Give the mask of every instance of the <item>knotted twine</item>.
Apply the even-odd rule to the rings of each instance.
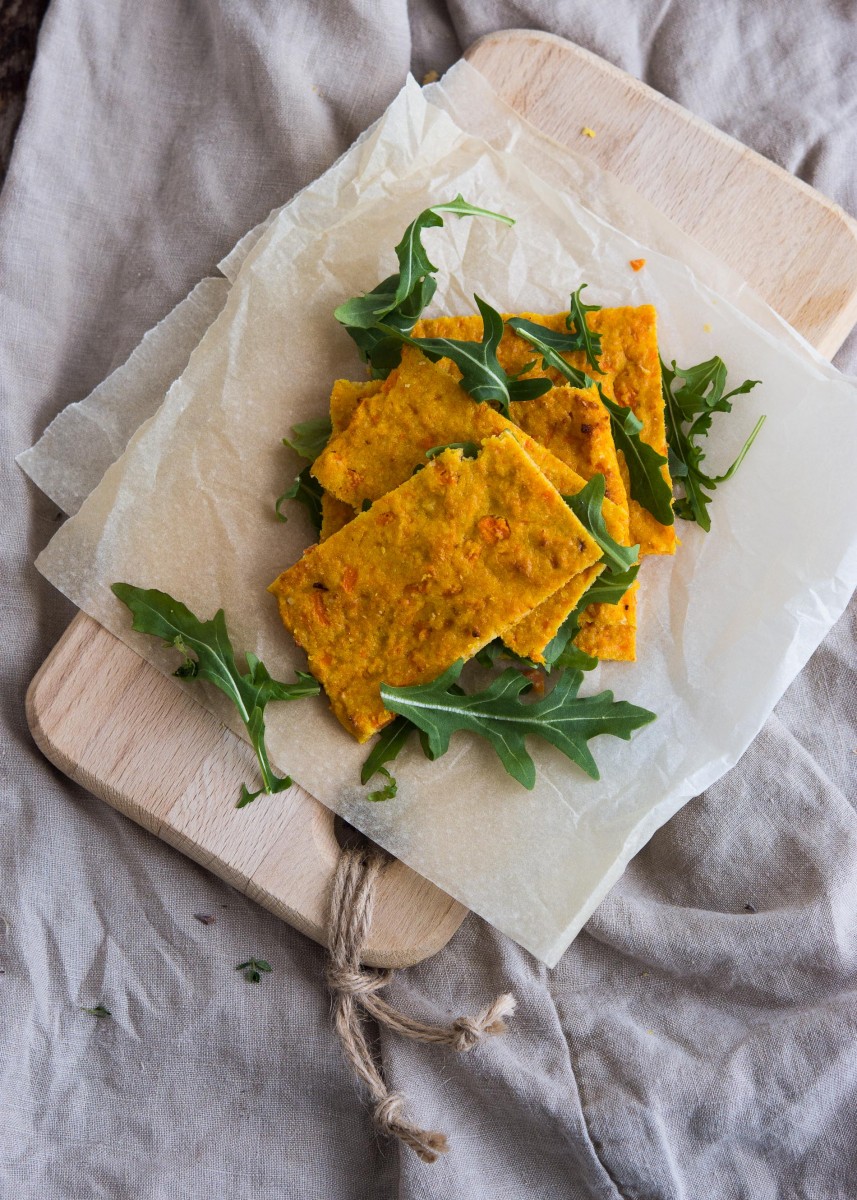
[[[333,882],[329,923],[330,956],[326,979],[333,994],[335,1026],[347,1059],[370,1093],[374,1123],[384,1134],[398,1138],[428,1164],[450,1149],[445,1133],[421,1129],[403,1115],[404,1097],[389,1090],[366,1039],[362,1019],[366,1013],[387,1029],[417,1041],[445,1045],[460,1053],[470,1050],[483,1036],[504,1033],[506,1026],[504,1019],[514,1011],[516,1002],[511,994],[502,994],[474,1017],[459,1017],[448,1026],[428,1025],[402,1014],[377,994],[393,978],[394,971],[361,967],[361,955],[371,923],[377,882],[386,858],[374,845],[342,848]]]

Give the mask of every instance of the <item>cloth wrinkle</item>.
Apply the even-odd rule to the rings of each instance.
[[[344,960],[331,969],[337,1019],[355,1040],[355,1065],[341,1053],[325,988],[323,948],[83,791],[42,759],[27,735],[23,709],[26,685],[73,614],[31,566],[56,527],[56,510],[10,462],[62,408],[86,395],[252,226],[318,175],[386,108],[412,66],[417,80],[495,28],[545,28],[607,58],[755,149],[768,153],[857,216],[853,142],[857,39],[849,5],[819,0],[808,32],[804,9],[727,1],[707,10],[658,1],[553,8],[527,0],[425,0],[278,5],[272,0],[213,0],[202,8],[119,0],[51,0],[0,204],[0,567],[3,601],[0,908],[9,930],[0,941],[0,1178],[17,1200],[95,1195],[176,1200],[249,1192],[263,1200],[604,1200],[709,1196],[714,1200],[844,1200],[857,1194],[857,1147],[848,1118],[857,1103],[855,956],[857,725],[854,604],[803,670],[738,766],[655,835],[551,974],[472,914],[441,954],[393,977]],[[507,987],[519,1001],[510,1034],[471,1052],[449,1054],[383,1024],[390,1011],[473,1012]],[[386,1093],[375,1104],[378,1122],[393,1131],[414,1115],[449,1134],[453,1151],[430,1166],[381,1137],[353,1081],[357,1065]],[[234,967],[252,954],[268,959],[273,971],[252,985]],[[455,1024],[452,1049],[468,1050],[480,1019]],[[841,370],[857,372],[857,333],[835,357]],[[115,1015],[97,1020],[79,1010],[101,1003]],[[410,1134],[423,1152],[437,1152],[416,1125]]]

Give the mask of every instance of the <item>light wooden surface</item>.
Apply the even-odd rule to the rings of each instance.
[[[256,777],[253,751],[183,691],[83,613],[76,617],[31,684],[26,707],[33,735],[46,756],[73,779],[323,944],[327,899],[338,851],[333,814],[298,787],[237,811],[233,804],[242,782]],[[551,35],[513,31],[489,36],[470,49],[467,58],[515,108],[546,133],[588,155],[636,189],[747,278],[770,303],[824,353],[833,354],[857,320],[857,227],[839,208],[792,177],[597,57]],[[463,907],[399,862],[386,869],[365,959],[372,965],[403,966],[425,959],[445,945],[465,915]],[[583,126],[597,128],[595,140],[581,137]]]
[[[553,35],[534,31],[507,31],[481,38],[465,55],[506,102],[543,132],[587,157],[631,187],[745,278],[768,303],[825,355],[831,358],[857,322],[857,224],[841,208],[787,172],[592,53]],[[595,130],[595,138],[583,136],[582,128]]]
[[[317,941],[324,943],[328,894],[338,853],[333,814],[298,786],[239,810],[234,807],[242,782],[255,780],[258,770],[253,750],[176,685],[88,616],[78,614],[27,690],[27,716],[34,738],[47,757],[69,776]],[[403,966],[425,959],[446,944],[467,912],[461,905],[401,863],[393,861],[382,876],[365,960],[375,966]]]

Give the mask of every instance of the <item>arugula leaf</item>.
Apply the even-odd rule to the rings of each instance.
[[[235,966],[235,969],[244,973],[244,977],[248,982],[257,983],[260,981],[262,973],[270,973],[273,969],[267,961],[253,957],[242,963]]]
[[[104,1018],[112,1016],[111,1011],[101,1004],[91,1008],[83,1007],[79,1010],[87,1014],[97,1018]]]
[[[566,329],[574,332],[577,342],[576,349],[583,351],[589,363],[595,371],[600,371],[599,360],[602,352],[601,335],[591,330],[586,319],[586,313],[600,311],[601,305],[586,305],[580,298],[581,293],[588,285],[584,283],[570,297],[570,310],[566,320]]]
[[[474,660],[478,665],[486,669],[495,668],[498,659],[503,659],[525,669],[539,669],[540,664],[530,659],[517,654],[504,644],[502,638],[497,637],[474,654]]]
[[[179,678],[205,680],[214,684],[233,701],[247,730],[258,760],[264,786],[252,794],[244,784],[236,807],[244,807],[263,791],[270,794],[291,786],[291,779],[277,777],[271,768],[264,740],[264,709],[269,701],[287,701],[320,694],[319,685],[311,675],[297,671],[297,682],[289,684],[275,680],[256,656],[248,651],[245,655],[248,671],[240,673],[227,631],[222,608],[209,621],[201,621],[183,604],[162,591],[140,588],[124,583],[114,583],[111,590],[130,610],[133,616],[133,629],[159,638],[182,653],[185,659],[175,673]]]
[[[400,272],[382,281],[370,292],[345,302],[334,309],[334,316],[343,325],[357,346],[362,359],[369,364],[373,377],[385,377],[401,360],[401,340],[387,331],[394,330],[396,334],[408,334],[434,294],[437,286],[433,276],[437,269],[428,257],[422,242],[422,235],[426,229],[444,225],[442,213],[460,216],[484,216],[512,226],[515,222],[510,217],[471,205],[459,194],[454,200],[427,208],[409,225],[396,249]]]
[[[275,503],[275,512],[278,520],[285,523],[288,519],[281,510],[281,506],[285,500],[295,500],[305,506],[314,529],[320,534],[322,523],[322,500],[323,490],[320,484],[311,473],[311,464],[308,464],[298,475],[288,489],[278,497]]]
[[[511,379],[500,365],[496,352],[503,334],[503,320],[498,312],[476,295],[476,303],[483,320],[483,339],[477,342],[443,338],[415,338],[390,330],[392,336],[399,336],[402,341],[419,349],[432,361],[447,357],[462,371],[461,386],[476,402],[495,402],[508,417],[510,401],[515,400],[528,400],[544,394],[553,387],[548,379]]]
[[[295,500],[305,506],[314,529],[320,534],[322,523],[322,487],[310,472],[311,465],[326,447],[332,432],[331,422],[328,416],[309,420],[292,427],[292,439],[284,438],[282,442],[309,463],[299,474],[290,486],[275,500],[275,513],[278,520],[285,523],[288,519],[280,509],[285,500]]]
[[[714,412],[732,412],[731,397],[751,391],[760,381],[748,379],[729,392],[725,392],[727,370],[723,360],[716,357],[686,369],[678,368],[674,360],[669,368],[661,361],[662,385],[666,417],[666,427],[671,473],[685,494],[674,500],[674,511],[680,518],[698,523],[706,532],[710,530],[711,520],[708,507],[713,498],[709,493],[734,475],[752,445],[766,419],[763,415],[756,424],[738,455],[726,472],[718,476],[710,476],[700,467],[706,455],[695,439],[709,434]]]
[[[610,690],[585,699],[576,695],[583,677],[577,670],[563,674],[550,694],[533,703],[523,703],[519,695],[530,686],[528,679],[513,668],[505,671],[484,690],[467,696],[452,691],[464,665],[461,659],[440,676],[428,684],[397,688],[381,684],[381,698],[387,708],[408,718],[423,731],[429,757],[435,759],[447,751],[452,733],[465,729],[484,737],[497,753],[508,773],[529,790],[535,785],[535,765],[525,746],[525,738],[532,733],[550,742],[596,780],[600,775],[587,743],[593,736],[607,733],[628,740],[633,731],[655,719],[655,714],[627,702],[615,702]]]
[[[385,764],[396,759],[407,741],[415,726],[404,717],[400,716],[382,729],[372,750],[363,765],[360,778],[363,785],[367,784],[375,774],[382,770]]]
[[[354,309],[355,321],[349,321],[350,305],[358,303],[353,300],[335,310],[334,316],[347,326],[347,331],[359,350],[361,359],[369,364],[372,378],[385,378],[399,363],[401,356],[401,340],[378,326],[382,320],[384,325],[395,330],[396,334],[409,333],[436,291],[436,281],[430,276],[421,281],[413,293],[400,305],[386,312],[386,305],[394,299],[397,276],[392,276],[378,285],[377,293],[382,289],[373,309],[368,306]],[[376,293],[369,293],[367,297],[357,298],[362,301]]]
[[[432,460],[448,449],[461,449],[463,458],[472,459],[477,458],[480,451],[481,447],[475,443],[466,441],[446,444],[430,448],[424,453],[427,459]]]
[[[396,307],[395,295],[400,276],[396,274],[387,277],[378,284],[371,291],[343,302],[334,311],[334,315],[337,320],[348,327],[349,334],[354,329],[372,329],[382,317]]]
[[[331,420],[327,417],[317,418],[292,426],[292,438],[283,438],[283,444],[291,449],[301,457],[313,462],[324,450],[332,434]]]
[[[608,532],[602,512],[606,485],[604,476],[597,472],[576,495],[563,496],[564,500],[591,535],[601,549],[607,572],[611,574],[627,572],[637,561],[639,556],[639,545],[627,547],[616,542]]]
[[[459,216],[483,216],[500,221],[510,226],[516,222],[510,217],[471,205],[459,193],[453,201],[432,206],[423,211],[407,228],[400,243],[395,247],[399,265],[399,280],[395,295],[395,305],[401,304],[414,290],[421,279],[436,272],[438,268],[431,263],[422,244],[422,233],[429,228],[443,226],[442,214],[449,213]]]
[[[593,603],[614,604],[618,603],[636,580],[639,569],[639,563],[635,563],[627,571],[611,574],[606,571],[596,578],[584,594],[578,606],[581,610]]]
[[[577,335],[554,330],[525,318],[511,317],[506,323],[521,337],[532,345],[542,356],[542,369],[552,367],[561,372],[572,386],[582,390],[595,387],[595,381],[586,372],[575,367],[562,358],[562,354],[576,352],[582,348]]]
[[[576,607],[568,616],[543,652],[547,668],[559,667],[585,671],[592,670],[599,663],[597,659],[572,644],[580,630],[580,616],[589,605],[594,603],[615,604],[619,602],[636,579],[639,569],[639,562],[622,572],[604,572],[596,578],[581,598]]]
[[[495,638],[475,653],[474,660],[477,664],[486,669],[490,669],[494,667],[498,658],[503,652],[505,648],[500,638]]]
[[[511,318],[507,324],[542,354],[543,370],[552,367],[558,371],[575,387],[580,389],[595,388],[611,419],[611,430],[616,447],[623,452],[629,473],[631,496],[654,516],[662,524],[668,525],[674,522],[671,490],[661,474],[661,467],[668,461],[640,437],[642,424],[632,411],[607,398],[600,385],[584,372],[572,366],[562,357],[562,353],[578,349],[574,336],[559,333],[524,318]]]
[[[373,803],[385,801],[396,797],[398,785],[396,779],[385,766],[378,767],[378,772],[386,778],[388,782],[378,789],[371,792],[366,796],[366,800]]]
[[[574,640],[580,631],[580,616],[585,606],[581,602],[565,619],[555,635],[543,650],[546,671],[550,672],[555,666],[578,671],[591,671],[598,665],[599,659],[588,654],[574,645]]]
[[[668,526],[674,523],[671,490],[660,470],[668,460],[641,438],[642,424],[632,410],[608,399],[599,386],[598,390],[601,400],[611,415],[611,430],[616,448],[623,452],[628,469],[631,497],[654,516],[662,524]]]

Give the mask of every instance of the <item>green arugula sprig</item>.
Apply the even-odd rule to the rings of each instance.
[[[586,313],[600,311],[601,305],[586,305],[581,299],[581,293],[588,285],[584,283],[570,297],[570,308],[565,322],[567,330],[573,333],[576,344],[572,348],[583,352],[595,372],[600,370],[599,363],[602,350],[600,334],[590,329],[586,317]]]
[[[323,519],[322,506],[322,500],[323,490],[320,484],[311,473],[311,463],[301,470],[292,483],[275,501],[275,513],[278,520],[285,523],[288,518],[282,511],[281,506],[286,500],[295,500],[306,508],[310,521],[316,533],[320,533]]]
[[[292,426],[292,438],[283,438],[283,444],[291,449],[301,457],[312,463],[323,452],[332,434],[332,427],[329,417],[321,417],[312,419]]]
[[[596,603],[615,604],[621,601],[628,589],[635,582],[640,564],[635,563],[624,571],[604,572],[596,578],[581,598],[576,607],[568,616],[543,652],[547,670],[555,667],[586,671],[594,669],[598,664],[598,659],[587,654],[573,644],[580,629],[580,617],[588,606]]]
[[[302,469],[293,482],[275,501],[275,514],[282,523],[288,520],[281,507],[286,500],[295,500],[305,506],[315,532],[320,533],[323,519],[322,506],[323,488],[311,473],[311,465],[325,448],[332,434],[330,418],[322,417],[293,425],[291,438],[282,438],[283,444],[307,461],[307,466]]]
[[[239,670],[226,627],[224,611],[220,609],[211,620],[201,621],[183,604],[162,591],[140,588],[124,583],[114,583],[111,590],[130,610],[133,616],[133,630],[159,638],[182,653],[184,661],[174,673],[179,678],[205,680],[215,685],[233,701],[248,733],[259,763],[263,786],[253,793],[243,784],[236,807],[244,807],[263,792],[270,794],[284,790],[293,784],[289,777],[277,777],[270,764],[264,739],[264,710],[269,701],[289,701],[320,694],[320,686],[308,673],[296,672],[297,682],[289,684],[274,680],[260,660],[250,652],[245,653],[248,670],[245,674]]]
[[[480,342],[441,338],[415,338],[388,328],[389,335],[419,349],[426,357],[435,362],[442,358],[449,358],[461,371],[460,385],[476,402],[493,402],[509,417],[509,402],[529,400],[545,394],[552,386],[551,381],[545,378],[523,379],[510,377],[499,363],[496,352],[502,337],[504,325],[500,313],[476,295],[475,300],[483,321],[483,336]]]
[[[413,724],[404,717],[397,717],[394,721],[384,727],[381,731],[376,742],[361,769],[361,783],[365,785],[390,762],[397,758],[414,728]]]
[[[606,481],[602,474],[596,473],[579,492],[573,495],[564,495],[563,499],[591,535],[602,551],[602,558],[606,565],[606,569],[611,575],[626,572],[637,562],[639,555],[639,544],[630,547],[619,544],[608,532],[603,515],[602,508],[605,497]]]
[[[661,361],[662,379],[670,469],[674,480],[684,493],[674,500],[674,511],[680,518],[698,523],[706,532],[710,530],[711,520],[708,507],[713,498],[709,493],[733,476],[741,464],[765,421],[765,416],[760,417],[738,455],[725,473],[717,476],[710,476],[700,467],[706,455],[695,439],[708,436],[714,412],[732,412],[731,397],[751,391],[760,381],[749,379],[730,391],[725,393],[727,370],[722,358],[715,357],[693,367],[682,369],[673,361],[670,369]]]
[[[542,652],[545,662],[545,670],[549,673],[555,668],[562,670],[567,669],[584,672],[590,671],[599,665],[599,659],[589,654],[574,644],[580,630],[580,617],[586,605],[582,601],[566,618],[554,636]]]
[[[563,358],[563,354],[581,349],[576,335],[564,334],[523,318],[512,318],[507,322],[512,329],[542,354],[543,368],[553,367],[575,387],[581,389],[595,388],[610,417],[615,446],[624,453],[629,475],[631,496],[664,525],[673,524],[672,493],[660,470],[667,460],[641,438],[642,424],[632,411],[607,398],[600,385],[587,374],[571,365]],[[597,306],[585,306],[587,312]]]
[[[563,672],[550,694],[533,703],[523,703],[520,694],[531,687],[529,680],[514,668],[504,671],[485,690],[467,695],[456,686],[464,664],[460,659],[433,682],[411,687],[380,686],[383,704],[390,710],[406,717],[425,734],[424,749],[432,761],[447,752],[452,733],[465,729],[484,737],[497,753],[508,773],[525,787],[532,790],[536,777],[535,765],[524,744],[528,735],[536,735],[550,742],[595,780],[600,776],[587,742],[598,734],[609,734],[628,740],[632,732],[655,719],[654,713],[624,701],[615,702],[610,690],[589,698],[577,695],[583,676],[579,671]]]
[[[438,269],[429,258],[422,241],[422,235],[428,229],[443,226],[445,213],[465,217],[482,216],[511,225],[515,223],[511,217],[472,205],[459,194],[452,201],[431,206],[421,212],[408,227],[395,249],[400,270],[381,282],[372,291],[346,301],[334,310],[334,316],[345,328],[356,344],[363,360],[369,364],[374,377],[384,377],[399,361],[401,350],[399,335],[408,334],[437,289],[434,275]]]
[[[545,668],[548,673],[554,668],[575,672],[590,671],[598,665],[598,659],[587,654],[573,644],[580,628],[580,616],[587,606],[594,603],[614,604],[619,602],[636,579],[640,564],[635,563],[625,571],[605,572],[595,580],[545,649]],[[382,684],[382,695],[388,708],[400,714],[382,730],[361,771],[361,783],[367,784],[376,773],[383,773],[389,782],[385,787],[369,794],[368,799],[374,801],[390,799],[396,795],[396,782],[384,766],[396,759],[414,732],[418,730],[424,754],[431,759],[435,757],[426,722],[420,722],[411,709],[398,709],[387,701],[388,688]],[[517,665],[504,673],[505,679],[517,676],[522,680],[521,689],[529,688],[529,681],[520,672],[521,668],[537,669],[538,664],[521,658],[508,650],[499,637],[475,654],[475,662],[486,669],[492,669],[504,658]],[[463,664],[455,664],[457,673],[444,691],[451,697],[470,699],[456,681]],[[394,693],[406,691],[421,695],[426,688],[431,699],[440,682],[436,681],[410,689],[391,689]],[[532,706],[527,706],[527,716],[532,717]],[[578,681],[574,688],[574,697],[577,701]],[[478,698],[486,693],[475,693]],[[655,718],[651,713],[647,720]],[[612,732],[611,728],[600,732]]]
[[[367,800],[378,801],[394,798],[397,793],[397,783],[384,765],[396,759],[413,733],[418,731],[422,748],[426,757],[430,757],[425,734],[414,724],[404,716],[397,716],[394,720],[382,729],[372,750],[365,761],[361,770],[361,783],[365,785],[379,772],[389,780],[386,786],[369,794]],[[454,683],[449,690],[453,693],[464,696],[463,689]],[[496,645],[502,647],[502,643],[496,638]]]
[[[394,275],[383,281],[370,293],[357,299],[364,303],[361,308],[347,308],[356,301],[350,301],[334,310],[334,315],[344,324],[349,335],[356,344],[362,360],[369,365],[371,378],[384,378],[400,363],[402,342],[399,335],[409,333],[434,295],[437,285],[432,275],[423,279],[414,291],[402,303],[386,312],[386,305],[395,294],[399,276]],[[352,320],[373,322],[369,325],[348,323]]]
[[[245,980],[252,983],[256,983],[260,982],[262,973],[270,973],[273,969],[267,961],[253,957],[240,964],[236,965],[235,970],[243,972]]]
[[[606,571],[596,578],[581,598],[580,605],[581,609],[595,603],[608,604],[616,604],[620,602],[628,590],[636,580],[639,569],[639,563],[635,563],[627,571],[610,573]]]
[[[599,384],[598,389],[601,400],[611,416],[611,430],[616,448],[622,451],[628,469],[631,497],[654,516],[662,525],[668,526],[674,523],[671,489],[664,478],[661,469],[668,460],[641,438],[642,423],[632,410],[607,399]]]
[[[497,637],[477,651],[473,660],[480,666],[486,669],[491,669],[495,667],[500,659],[510,664],[526,670],[538,669],[539,664],[530,659],[520,656],[505,645],[501,638]]]
[[[402,239],[395,249],[399,265],[399,282],[395,295],[395,304],[399,304],[414,291],[422,279],[435,273],[438,269],[429,259],[422,243],[422,234],[426,229],[443,226],[443,214],[452,214],[460,217],[479,216],[500,221],[508,226],[515,225],[514,218],[472,205],[459,193],[453,201],[432,206],[423,211],[407,228]]]
[[[379,788],[371,792],[366,796],[366,800],[370,802],[383,802],[396,797],[398,788],[397,781],[385,765],[378,768],[378,773],[385,777],[388,782]]]

